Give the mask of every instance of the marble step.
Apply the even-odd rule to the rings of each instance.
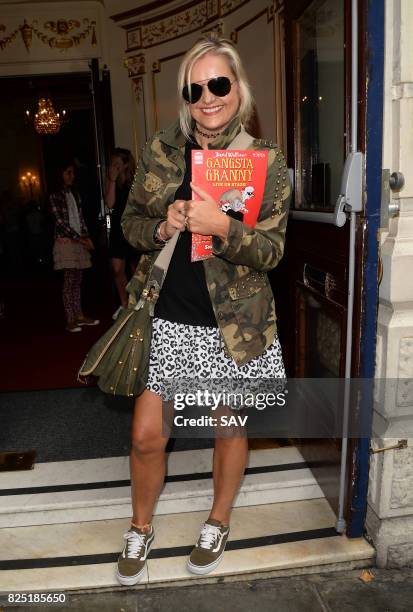
[[[375,550],[363,539],[350,539],[334,531],[335,516],[325,499],[307,500],[234,508],[231,520],[231,531],[223,562],[207,577],[197,577],[187,571],[186,560],[198,536],[200,527],[209,514],[205,511],[188,512],[183,514],[159,515],[154,518],[155,540],[143,578],[137,587],[151,585],[185,584],[196,581],[229,579],[233,576],[244,577],[272,572],[292,574],[372,566]],[[65,592],[70,603],[70,591],[97,588],[120,588],[115,577],[116,560],[123,547],[123,535],[129,527],[129,519],[121,519],[10,528],[2,528],[2,545],[0,549],[0,592],[18,591]]]
[[[7,472],[0,474],[0,527],[11,527],[122,518],[131,516],[129,457],[115,457],[99,459],[35,464],[34,470],[18,472]],[[246,506],[324,497],[322,492],[296,447],[283,447],[272,449],[251,450],[247,471],[234,506]],[[210,508],[212,502],[213,486],[211,475],[212,449],[170,452],[167,479],[155,511],[156,515],[204,510]]]

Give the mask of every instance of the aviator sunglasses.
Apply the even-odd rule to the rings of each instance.
[[[230,93],[232,84],[235,80],[231,82],[229,78],[224,76],[211,78],[206,84],[210,92],[217,97],[224,97]],[[189,87],[185,85],[182,90],[182,95],[186,102],[194,104],[201,99],[203,87],[200,83],[191,83]]]

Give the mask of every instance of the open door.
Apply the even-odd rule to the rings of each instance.
[[[293,168],[294,194],[286,244],[286,254],[276,282],[283,287],[283,303],[278,304],[281,337],[289,376],[300,378],[351,378],[353,333],[354,272],[358,264],[355,243],[357,215],[362,203],[363,157],[357,150],[357,113],[358,71],[357,44],[360,25],[357,20],[357,2],[348,0],[297,0],[286,4],[285,26],[288,165]],[[347,437],[334,439],[302,439],[300,449],[337,517],[336,531],[345,532],[346,502],[346,462],[348,454]]]

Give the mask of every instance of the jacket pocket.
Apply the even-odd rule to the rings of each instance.
[[[262,337],[265,332],[275,321],[275,316],[274,299],[266,274],[254,271],[228,285],[228,293],[230,298],[231,308],[234,314],[241,333],[245,341],[249,342],[255,338]]]
[[[265,273],[254,271],[229,284],[228,289],[230,297],[233,301],[244,298],[250,297],[258,293],[264,287],[268,286],[268,281]]]

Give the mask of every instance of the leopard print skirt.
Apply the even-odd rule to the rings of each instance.
[[[273,343],[260,355],[239,367],[224,351],[220,332],[218,327],[195,326],[191,325],[171,322],[154,317],[147,388],[165,399],[170,399],[170,383],[181,379],[187,381],[192,379],[208,381],[254,379],[272,381],[286,377],[279,338],[275,336]]]

